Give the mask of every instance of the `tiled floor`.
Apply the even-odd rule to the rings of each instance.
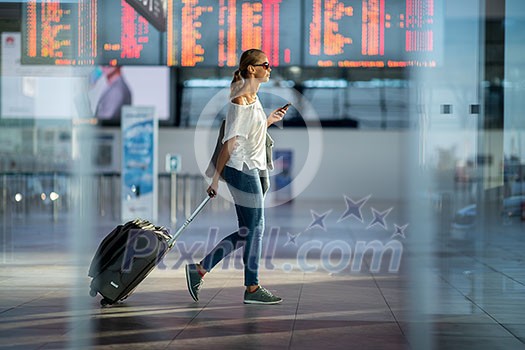
[[[201,257],[215,241],[235,227],[233,211],[206,211],[193,223],[164,262],[165,267],[154,270],[129,299],[112,307],[100,308],[99,298],[88,297],[87,265],[97,244],[115,223],[107,218],[98,219],[93,230],[98,232],[80,259],[73,254],[70,226],[65,219],[54,223],[47,218],[12,218],[4,222],[2,263],[0,269],[0,348],[13,349],[207,349],[408,349],[417,336],[418,322],[411,317],[412,291],[407,260],[404,255],[398,271],[387,271],[393,255],[385,254],[378,272],[371,272],[373,261],[368,254],[359,268],[354,264],[357,250],[359,242],[382,241],[383,247],[394,240],[403,245],[405,237],[394,237],[394,223],[403,224],[402,211],[394,209],[388,218],[388,231],[379,225],[369,225],[374,218],[367,212],[362,223],[354,217],[341,220],[345,203],[295,203],[295,204],[267,210],[267,233],[261,274],[262,284],[284,298],[282,305],[266,306],[243,305],[242,270],[237,256],[216,268],[206,277],[199,303],[194,303],[187,292],[183,266],[188,261]],[[436,256],[436,266],[427,272],[432,275],[435,297],[426,301],[429,310],[427,320],[429,342],[435,349],[525,349],[525,313],[524,224],[518,221],[504,228],[505,237],[486,242],[482,250],[471,251],[451,245]],[[390,208],[392,203],[377,203],[375,208]],[[327,213],[326,217],[316,223],[316,218]],[[411,254],[407,248],[402,254]]]

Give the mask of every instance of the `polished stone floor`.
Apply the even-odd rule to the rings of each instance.
[[[13,349],[207,349],[399,349],[418,348],[413,344],[420,321],[427,323],[429,345],[437,349],[525,349],[525,223],[518,220],[507,222],[493,238],[484,240],[482,247],[455,240],[444,241],[436,251],[435,264],[427,272],[432,278],[433,297],[425,300],[427,316],[424,321],[413,319],[414,282],[405,256],[411,252],[406,242],[411,232],[402,210],[396,204],[370,201],[361,221],[354,215],[350,217],[343,202],[302,202],[268,209],[261,273],[262,285],[285,299],[281,305],[261,306],[243,304],[242,269],[238,253],[215,268],[206,278],[199,303],[193,302],[186,289],[183,265],[198,259],[220,238],[235,228],[233,208],[207,208],[195,221],[179,240],[175,248],[126,301],[110,307],[99,307],[100,297],[88,297],[87,265],[98,243],[118,221],[100,216],[92,224],[93,237],[82,247],[76,246],[71,220],[63,218],[53,221],[44,215],[16,215],[4,218],[2,232],[2,261],[0,267],[0,348]],[[365,254],[359,259],[359,246],[374,244],[385,251],[384,256]],[[372,206],[378,213],[393,208],[383,222],[373,215]]]

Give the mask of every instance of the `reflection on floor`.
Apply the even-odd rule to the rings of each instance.
[[[130,298],[114,306],[100,308],[99,298],[88,297],[87,265],[98,243],[117,222],[106,218],[94,219],[93,238],[82,259],[72,255],[72,227],[68,220],[51,221],[46,217],[16,217],[3,220],[2,263],[0,267],[0,347],[12,349],[52,349],[75,348],[114,349],[267,349],[410,349],[410,295],[405,241],[411,233],[401,209],[395,203],[375,202],[352,214],[344,202],[339,203],[299,203],[268,209],[261,274],[262,284],[284,298],[282,305],[260,306],[242,304],[243,276],[239,253],[222,263],[206,277],[199,303],[194,303],[187,292],[183,269],[186,263],[200,258],[217,240],[235,228],[233,208],[223,211],[207,210],[193,223],[161,266],[144,281]],[[435,277],[436,297],[428,301],[431,312],[435,348],[443,349],[525,349],[525,313],[524,222],[514,221],[502,229],[505,233],[485,243],[482,254],[462,242],[448,241],[436,256],[436,268],[430,271]],[[390,208],[390,212],[381,219],[379,214]],[[369,248],[368,254],[360,255],[361,251]]]

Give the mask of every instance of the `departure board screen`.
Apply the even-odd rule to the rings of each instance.
[[[396,67],[419,66],[432,67],[437,65],[440,57],[439,38],[442,32],[442,15],[433,0],[305,0],[305,23],[303,29],[305,33],[304,66],[337,67]]]
[[[129,65],[133,64],[156,65],[162,63],[162,36],[160,32],[124,0],[99,0],[98,7],[98,45],[100,52],[99,64],[108,65]]]
[[[69,1],[49,0],[45,1],[29,0],[23,3],[22,31],[23,39],[22,64],[75,65],[91,65],[95,64],[114,65],[124,65],[135,64],[154,65],[161,64],[162,34],[142,16],[126,0],[85,0]],[[151,20],[160,21],[158,16],[151,16]]]
[[[163,33],[166,29],[167,0],[125,0],[129,4],[143,16],[157,29]]]
[[[241,52],[253,48],[262,49],[267,55],[272,66],[301,65],[301,0],[174,0],[168,3],[168,15],[167,33],[168,37],[167,52],[167,61],[169,66],[196,67],[202,66],[229,67],[237,66]]]

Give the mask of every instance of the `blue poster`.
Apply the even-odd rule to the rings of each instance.
[[[121,184],[122,216],[123,221],[139,218],[155,221],[157,217],[157,146],[158,123],[155,117],[153,107],[138,107],[124,106],[122,110],[122,161]]]
[[[285,149],[277,149],[273,151],[274,166],[275,168],[274,173],[276,174],[272,176],[273,181],[272,185],[274,194],[274,201],[278,203],[285,203],[292,200],[292,188],[291,184],[292,180],[292,169],[293,151]]]

